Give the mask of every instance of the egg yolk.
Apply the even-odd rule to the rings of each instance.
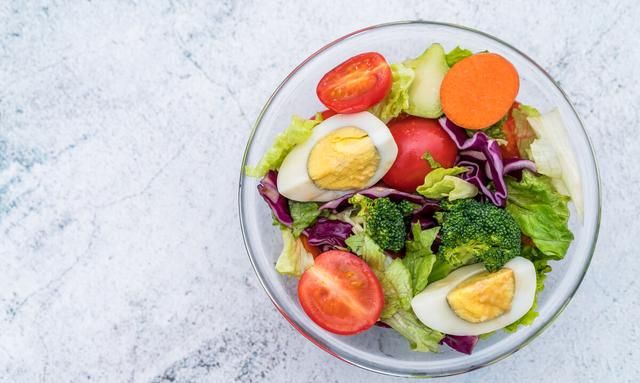
[[[474,276],[464,281],[454,288],[447,296],[447,300],[449,305],[458,317],[472,323],[478,323],[487,321],[500,316],[509,311],[511,307],[515,291],[515,279],[513,270],[505,268],[493,273],[485,272]]]
[[[310,153],[307,164],[308,173],[310,178],[319,188],[331,190],[346,190],[363,188],[373,176],[378,168],[380,161],[380,156],[372,140],[364,130],[354,127],[342,127],[328,134],[316,143]]]

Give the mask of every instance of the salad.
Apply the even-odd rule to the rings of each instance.
[[[298,297],[301,307],[316,324],[329,332],[346,336],[361,333],[376,325],[391,328],[407,339],[412,351],[437,352],[442,344],[469,355],[478,341],[498,331],[512,332],[535,321],[536,302],[553,262],[563,259],[574,237],[568,226],[570,202],[581,217],[583,206],[578,167],[558,109],[542,112],[518,99],[520,80],[516,67],[501,55],[485,51],[475,53],[459,47],[448,52],[436,42],[417,57],[391,64],[378,52],[366,52],[347,59],[320,78],[315,93],[326,109],[307,119],[295,115],[257,164],[245,168],[246,175],[261,178],[257,189],[272,213],[274,223],[281,231],[283,247],[274,268],[287,277],[298,278]]]

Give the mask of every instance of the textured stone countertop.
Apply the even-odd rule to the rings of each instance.
[[[532,344],[496,365],[440,382],[637,382],[640,378],[640,301],[638,237],[640,233],[640,176],[638,135],[640,111],[640,5],[632,0],[620,2],[410,1],[236,1],[4,1],[0,4],[0,354],[0,382],[378,382],[399,381],[352,367],[326,354],[301,337],[276,311],[257,281],[242,244],[236,205],[240,159],[254,119],[273,89],[294,66],[324,44],[351,31],[377,23],[408,19],[430,19],[467,25],[491,33],[525,51],[558,80],[578,110],[594,143],[602,176],[604,210],[601,233],[593,263],[578,293],[561,317]]]

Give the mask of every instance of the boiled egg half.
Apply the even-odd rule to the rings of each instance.
[[[277,182],[278,190],[283,196],[296,201],[328,201],[373,185],[379,181],[391,167],[397,156],[398,148],[387,126],[371,113],[365,111],[351,114],[337,114],[325,120],[315,127],[309,139],[292,150],[284,160],[279,170]]]
[[[451,335],[480,335],[501,329],[519,319],[533,306],[536,290],[536,271],[532,262],[522,257],[516,257],[510,261],[499,271],[491,273],[487,272],[483,264],[475,264],[459,268],[443,279],[429,285],[420,293],[414,297],[411,303],[413,310],[421,322],[432,329]]]

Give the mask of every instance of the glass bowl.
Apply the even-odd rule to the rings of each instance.
[[[329,44],[313,54],[292,71],[277,88],[267,102],[257,119],[245,151],[242,166],[257,163],[276,135],[287,126],[292,115],[310,116],[323,109],[315,94],[315,87],[322,75],[335,66],[355,54],[370,51],[380,52],[392,63],[417,56],[433,42],[440,42],[448,51],[458,45],[473,51],[488,50],[502,55],[512,62],[519,72],[521,81],[518,101],[532,105],[543,111],[558,107],[569,133],[578,162],[584,196],[584,218],[579,219],[573,208],[570,223],[575,238],[564,260],[552,263],[553,270],[547,279],[545,289],[539,297],[538,316],[533,325],[511,334],[501,332],[478,343],[472,355],[464,355],[442,345],[440,353],[421,353],[411,351],[406,340],[393,330],[375,326],[366,332],[353,336],[341,336],[329,333],[310,320],[302,309],[297,298],[297,280],[282,276],[275,271],[274,266],[282,247],[280,231],[272,225],[271,213],[256,189],[258,180],[241,175],[239,186],[240,219],[244,241],[250,260],[261,283],[278,310],[301,334],[322,349],[342,360],[365,369],[389,375],[431,377],[451,375],[470,371],[502,359],[525,346],[550,325],[568,303],[583,279],[594,251],[600,219],[600,191],[598,173],[591,145],[579,117],[564,93],[548,74],[526,55],[502,41],[485,33],[454,25],[432,22],[413,21],[383,24],[356,31]]]

